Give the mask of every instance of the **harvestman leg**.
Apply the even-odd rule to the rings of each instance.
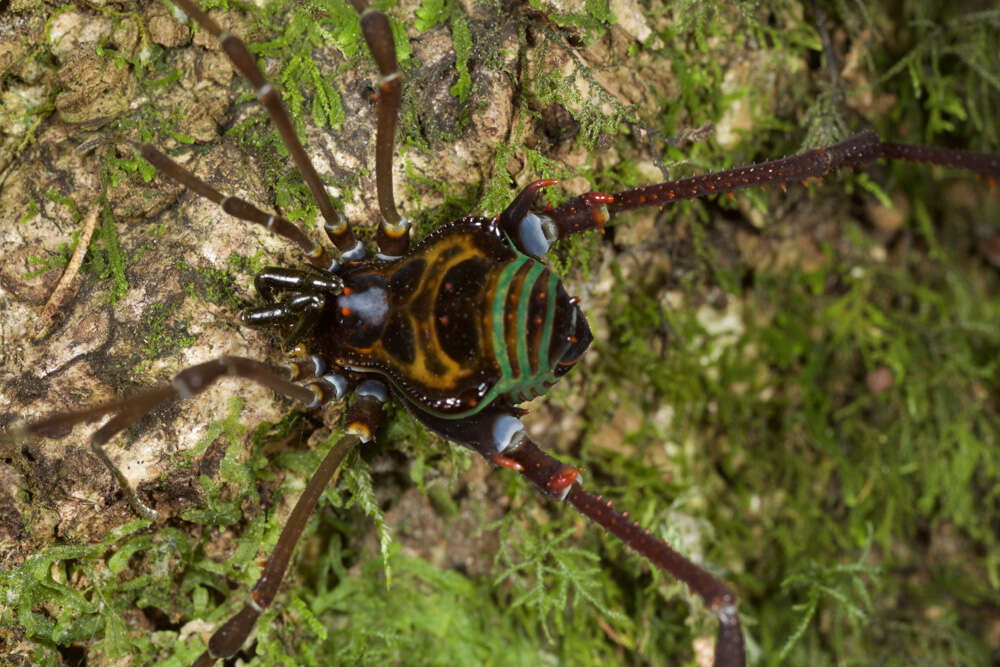
[[[611,501],[586,491],[578,481],[579,470],[563,463],[548,454],[524,436],[506,456],[511,463],[505,465],[518,471],[544,493],[557,501],[568,501],[584,516],[614,535],[624,544],[685,584],[692,592],[701,597],[705,605],[719,620],[714,662],[715,667],[742,667],[745,663],[745,645],[735,595],[723,582],[673,549],[668,543],[654,536],[629,518],[628,513],[615,510]]]
[[[388,390],[379,381],[365,381],[354,391],[358,398],[346,413],[345,434],[332,448],[311,478],[288,518],[276,545],[242,609],[216,630],[209,641],[209,648],[194,662],[194,667],[210,667],[216,660],[232,657],[245,642],[260,615],[272,604],[291,559],[295,547],[320,497],[346,455],[359,444],[370,442],[381,421]]]
[[[387,18],[383,13],[369,7],[368,0],[350,0],[360,17],[361,28],[368,47],[379,70],[376,113],[377,121],[376,152],[376,187],[381,218],[377,234],[377,243],[382,255],[388,259],[404,255],[408,249],[410,224],[409,220],[398,213],[394,200],[392,171],[395,134],[401,100],[402,76],[399,70],[391,29]]]
[[[203,197],[217,204],[227,213],[237,218],[261,225],[274,233],[295,243],[302,251],[310,264],[322,269],[331,269],[332,261],[324,247],[310,239],[300,227],[279,215],[265,213],[248,202],[238,197],[224,195],[186,169],[175,162],[149,143],[137,145],[141,156],[155,167],[161,173]]]
[[[159,406],[172,400],[188,398],[202,392],[222,376],[239,377],[256,382],[284,395],[308,405],[319,402],[321,395],[316,390],[289,382],[278,375],[277,369],[244,357],[226,356],[183,369],[168,384],[154,388],[133,396],[84,409],[55,415],[37,422],[15,427],[11,435],[16,439],[32,436],[44,436],[81,422],[91,421],[108,414],[115,415],[91,436],[90,445],[93,451],[112,474],[133,508],[138,514],[152,520],[159,519],[159,514],[140,500],[135,490],[102,447],[110,438]]]
[[[1000,155],[882,142],[871,132],[861,132],[833,146],[761,164],[631,189],[615,194],[587,193],[550,212],[535,215],[530,209],[540,189],[553,185],[555,180],[545,179],[530,183],[498,218],[502,228],[521,250],[535,257],[542,257],[556,240],[589,229],[601,229],[611,215],[620,211],[648,207],[756,186],[788,183],[824,175],[834,168],[864,166],[881,157],[967,169],[987,177],[993,185],[1000,172]],[[717,616],[720,624],[715,647],[715,666],[720,667],[739,667],[745,663],[745,647],[734,595],[724,583],[671,548],[612,507],[612,503],[585,491],[577,481],[579,471],[558,461],[523,436],[509,451],[493,461],[518,471],[550,497],[570,502],[578,511],[616,536],[624,543],[686,584]]]
[[[768,185],[783,185],[822,177],[834,169],[849,167],[858,168],[871,164],[881,158],[951,167],[970,171],[987,178],[992,187],[1000,175],[1000,155],[938,147],[884,142],[872,131],[862,131],[834,145],[763,163],[626,190],[615,194],[587,193],[571,200],[543,216],[555,225],[545,235],[552,241],[589,229],[601,229],[610,216],[621,211],[657,206],[681,200],[699,198],[714,194],[728,194],[744,188]]]
[[[235,67],[252,86],[258,99],[265,108],[287,147],[292,158],[314,198],[325,220],[324,229],[331,240],[347,259],[360,259],[365,253],[363,245],[357,240],[348,222],[333,205],[320,178],[297,136],[289,116],[282,103],[277,89],[266,79],[241,39],[227,31],[223,31],[219,25],[195,4],[194,0],[172,0],[178,5],[204,29],[217,38],[223,51],[227,54]]]

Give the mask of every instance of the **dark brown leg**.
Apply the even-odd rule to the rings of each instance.
[[[874,132],[866,131],[854,135],[835,145],[764,163],[632,189],[611,195],[588,193],[573,199],[546,215],[555,224],[559,239],[589,229],[601,229],[610,216],[621,211],[662,205],[676,201],[732,192],[749,187],[793,183],[823,176],[834,169],[846,167],[862,167],[883,158],[959,168],[974,172],[987,178],[992,184],[1000,175],[1000,155],[935,147],[882,142]]]
[[[376,115],[377,119],[376,154],[376,183],[381,219],[377,234],[377,240],[381,253],[388,257],[402,256],[408,250],[410,221],[398,213],[394,200],[392,170],[395,134],[401,98],[402,76],[398,66],[392,33],[387,17],[383,13],[368,7],[368,0],[350,0],[359,14],[362,31],[369,49],[379,69]]]
[[[288,382],[278,375],[279,370],[256,361],[241,357],[227,356],[186,368],[175,375],[170,384],[149,390],[134,396],[77,411],[57,414],[36,422],[14,426],[10,434],[14,440],[32,436],[44,436],[81,422],[91,421],[107,414],[115,415],[91,436],[90,447],[112,474],[136,512],[148,519],[155,520],[160,517],[157,512],[143,503],[116,465],[111,461],[103,447],[110,438],[165,402],[177,399],[185,399],[201,392],[221,377],[230,376],[251,380],[307,405],[320,402],[320,395],[311,389]]]
[[[173,0],[202,27],[218,39],[221,46],[237,69],[250,84],[278,130],[295,164],[312,194],[326,222],[325,229],[335,244],[342,252],[360,256],[364,254],[363,246],[357,240],[347,221],[333,205],[320,178],[297,136],[291,121],[281,101],[277,89],[266,79],[242,41],[236,36],[224,30],[196,5],[194,0]]]
[[[209,667],[218,659],[229,658],[239,650],[252,630],[259,616],[272,604],[291,559],[295,547],[323,491],[347,454],[360,443],[369,441],[381,421],[383,405],[387,397],[385,388],[381,383],[370,381],[359,386],[357,392],[359,398],[346,413],[346,435],[337,442],[324,459],[303,491],[284,527],[278,541],[248,599],[241,610],[216,630],[210,639],[208,648],[194,663],[194,667]]]
[[[138,148],[143,158],[152,164],[160,172],[203,197],[216,203],[227,213],[235,217],[261,225],[274,233],[295,243],[303,252],[310,263],[318,268],[327,269],[331,267],[331,259],[323,246],[312,241],[300,227],[280,216],[265,213],[248,202],[238,197],[224,195],[186,169],[182,167],[150,144],[140,144]]]
[[[567,500],[582,514],[602,527],[644,557],[686,584],[690,590],[701,597],[706,605],[719,619],[719,628],[715,650],[715,667],[742,667],[745,663],[744,641],[735,596],[721,581],[674,550],[665,542],[657,538],[629,519],[627,513],[621,513],[614,509],[612,502],[589,493],[576,481],[579,471],[558,461],[525,438],[513,450],[504,451],[504,460],[514,462],[507,466],[516,469],[546,494],[558,500]]]

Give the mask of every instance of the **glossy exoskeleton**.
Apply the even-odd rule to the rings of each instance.
[[[685,582],[719,618],[716,665],[744,664],[743,638],[735,597],[727,586],[603,501],[583,489],[577,470],[550,457],[529,440],[520,420],[522,402],[544,393],[581,358],[593,338],[583,313],[542,260],[555,240],[599,228],[615,213],[754,186],[789,183],[824,175],[835,168],[864,166],[882,157],[965,168],[994,179],[1000,172],[1000,156],[881,142],[872,132],[862,132],[832,146],[757,165],[608,194],[587,193],[544,213],[532,211],[537,192],[556,181],[534,181],[497,218],[467,217],[440,228],[410,249],[410,223],[395,210],[390,169],[402,81],[386,16],[355,0],[366,41],[380,70],[376,172],[381,219],[378,231],[379,253],[371,257],[329,199],[284,110],[275,87],[266,80],[240,38],[223,30],[190,0],[176,0],[189,16],[216,38],[265,106],[324,216],[327,236],[341,253],[337,261],[289,220],[261,211],[242,199],[225,196],[147,143],[135,147],[161,173],[220,205],[229,214],[264,226],[301,247],[311,267],[265,269],[256,276],[255,286],[264,303],[243,313],[246,325],[277,327],[296,356],[289,362],[290,382],[269,367],[249,359],[226,356],[184,369],[169,384],[135,396],[76,412],[64,413],[14,429],[17,436],[43,435],[58,428],[109,414],[113,417],[94,434],[91,443],[139,514],[157,519],[101,447],[115,434],[166,401],[191,397],[226,375],[254,380],[311,408],[353,394],[355,400],[346,412],[345,435],[328,454],[302,494],[261,577],[242,610],[214,633],[198,665],[235,655],[249,635],[258,616],[272,603],[297,541],[321,493],[350,449],[373,438],[389,395],[395,396],[427,427],[528,478],[547,495],[570,504],[658,566]]]

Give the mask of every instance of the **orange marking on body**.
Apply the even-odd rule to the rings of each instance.
[[[344,287],[343,290],[343,295],[351,295],[353,292],[352,288],[348,287]]]
[[[449,320],[447,316],[440,316],[439,318],[439,322],[443,325],[447,325]]]
[[[495,465],[513,470],[521,473],[524,469],[520,463],[512,459],[505,457],[500,454],[495,454],[490,457],[490,459]]]
[[[453,288],[453,286],[451,282],[445,282],[443,286],[446,292],[447,291],[451,291]]]
[[[733,192],[729,192],[727,193],[728,197],[732,200],[735,200],[735,196]]]
[[[345,306],[340,309],[341,314],[345,317],[349,317],[350,316],[352,312],[350,308]]]
[[[568,466],[564,466],[559,471],[552,475],[546,483],[548,490],[555,494],[561,494],[575,482],[581,472],[580,469]]]
[[[784,183],[780,183],[782,184],[779,184],[782,190],[785,191],[787,190],[787,185]]]

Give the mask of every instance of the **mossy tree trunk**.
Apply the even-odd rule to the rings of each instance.
[[[997,373],[1000,206],[996,192],[959,173],[879,166],[868,175],[625,216],[605,235],[565,245],[553,259],[590,317],[597,341],[580,369],[532,407],[532,436],[585,468],[585,481],[724,578],[740,593],[754,655],[774,655],[788,643],[795,664],[924,656],[941,662],[979,664],[1000,652],[997,618]],[[396,194],[421,233],[468,212],[496,213],[527,181],[560,177],[567,193],[617,188],[782,156],[874,124],[885,138],[999,152],[996,44],[1000,15],[971,3],[878,5],[853,16],[827,7],[841,88],[831,88],[813,16],[800,5],[623,3],[407,2],[391,7],[406,78]],[[9,4],[0,17],[0,121],[0,425],[135,393],[194,363],[228,353],[281,363],[277,338],[238,325],[256,268],[299,262],[289,246],[144,170],[123,140],[151,141],[223,190],[310,221],[316,215],[261,112],[216,46],[155,1],[60,8],[26,0]],[[397,408],[374,448],[352,464],[343,483],[380,511],[374,523],[359,509],[322,509],[275,613],[262,621],[257,654],[322,662],[625,662],[706,664],[714,623],[676,584],[520,484],[432,438]],[[261,388],[227,381],[194,400],[159,408],[110,447],[130,478],[167,520],[142,527],[86,446],[92,424],[60,437],[6,448],[0,461],[0,599],[18,601],[0,612],[0,646],[8,662],[85,658],[90,662],[188,660],[246,590],[304,480],[337,427],[338,405],[307,416]],[[292,108],[319,170],[366,240],[375,222],[372,68],[345,5],[330,1],[299,10],[231,6],[212,15],[251,44]],[[82,221],[95,208],[101,211],[84,267],[52,322],[38,322]],[[378,554],[384,521],[393,535],[390,591]],[[870,191],[882,188],[894,206],[883,206]]]

